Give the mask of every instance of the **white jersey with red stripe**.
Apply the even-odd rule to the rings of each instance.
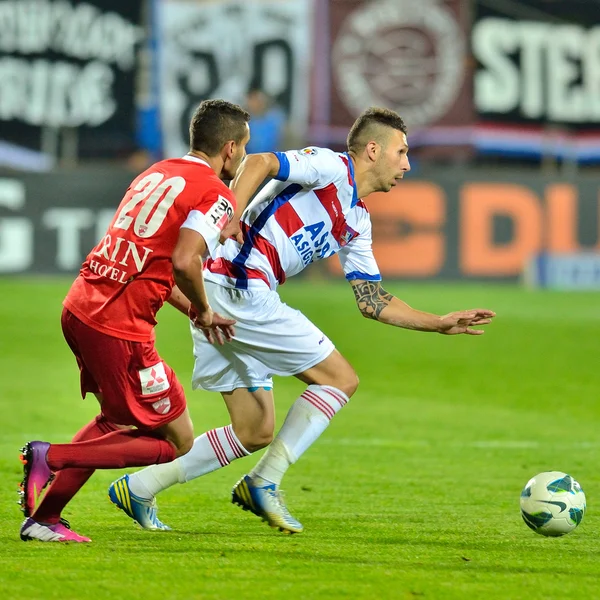
[[[227,240],[206,263],[205,279],[223,286],[241,289],[274,289],[288,278],[299,273],[312,262],[338,254],[347,280],[361,279],[377,281],[381,278],[371,247],[371,220],[365,204],[358,198],[352,161],[349,155],[322,148],[309,147],[299,151],[276,152],[281,166],[276,177],[263,188],[245,210],[240,220],[245,242],[241,245],[233,239]]]

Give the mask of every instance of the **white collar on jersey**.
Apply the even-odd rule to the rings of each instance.
[[[210,165],[204,160],[198,157],[196,157],[188,154],[181,158],[188,161],[200,163],[210,167]]]

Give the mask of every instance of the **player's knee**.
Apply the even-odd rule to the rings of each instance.
[[[343,378],[341,378],[337,386],[340,391],[344,392],[349,399],[352,395],[356,392],[359,384],[359,379],[357,374],[353,370],[344,374]]]
[[[252,430],[248,429],[235,432],[241,444],[248,452],[253,453],[267,446],[272,442],[274,435],[274,427],[264,423],[263,425]]]
[[[183,456],[189,452],[192,448],[194,441],[193,437],[189,438],[186,438],[179,440],[175,444],[176,453],[177,457]]]

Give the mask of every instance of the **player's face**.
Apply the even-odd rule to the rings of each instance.
[[[250,139],[250,134],[248,125],[246,123],[246,134],[239,144],[232,141],[232,147],[230,156],[226,160],[223,168],[222,177],[224,179],[232,179],[234,178],[241,163],[246,155],[246,146]]]
[[[387,146],[383,150],[376,165],[377,179],[380,191],[387,192],[399,182],[410,169],[410,165],[408,157],[408,145],[405,133],[394,129],[388,141]]]

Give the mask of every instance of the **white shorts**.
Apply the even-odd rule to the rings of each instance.
[[[242,387],[273,387],[272,375],[290,376],[301,373],[321,362],[333,352],[334,345],[305,315],[282,302],[277,292],[269,290],[252,291],[229,288],[207,281],[205,285],[209,301],[213,310],[223,316],[236,320],[234,339],[222,346],[209,344],[203,333],[191,325],[195,361],[192,383],[193,389],[200,388],[211,391],[230,391]]]

